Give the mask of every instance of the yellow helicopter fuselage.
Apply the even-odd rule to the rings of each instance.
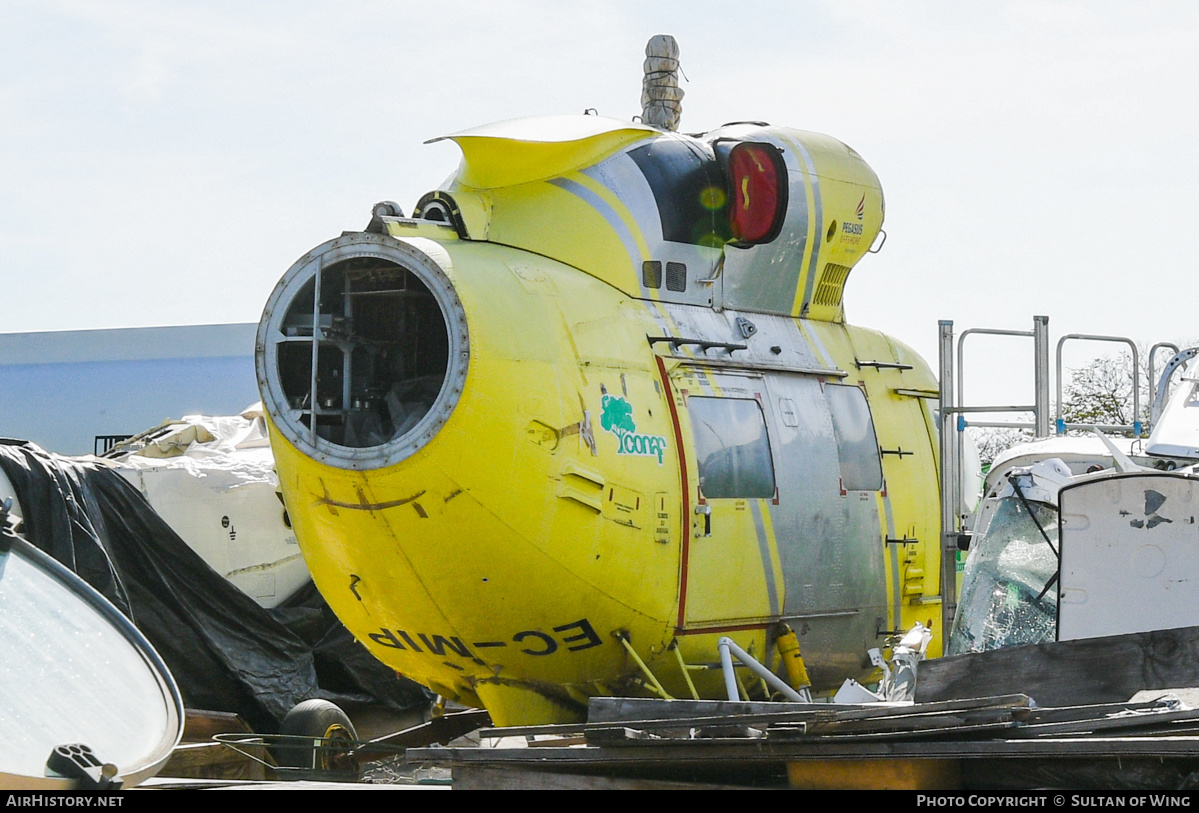
[[[345,234],[303,256],[281,280],[264,312],[257,345],[259,376],[285,503],[316,584],[346,627],[381,660],[446,697],[487,708],[498,725],[577,720],[597,693],[721,697],[716,641],[726,635],[773,669],[782,623],[796,631],[814,686],[825,689],[873,671],[865,652],[891,632],[938,616],[939,530],[931,372],[909,348],[877,332],[844,324],[841,296],[846,277],[880,231],[884,205],[876,176],[854,151],[827,137],[750,123],[693,138],[594,117],[518,121],[456,135],[464,163],[444,189],[425,195],[412,219],[377,211],[367,231]]]

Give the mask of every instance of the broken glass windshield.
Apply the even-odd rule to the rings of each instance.
[[[1056,585],[1046,588],[1058,568],[1057,556],[1038,528],[1038,523],[1056,548],[1057,544],[1057,508],[1042,502],[1023,503],[1017,495],[1001,498],[990,523],[973,541],[963,575],[961,599],[958,606],[947,654],[977,652],[1054,640],[1056,636],[1057,596]]]

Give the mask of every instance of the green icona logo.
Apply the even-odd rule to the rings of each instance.
[[[618,440],[618,454],[653,456],[657,458],[658,465],[662,465],[666,441],[664,437],[637,433],[633,415],[633,407],[625,398],[604,394],[602,400],[601,425],[604,430],[614,435]]]

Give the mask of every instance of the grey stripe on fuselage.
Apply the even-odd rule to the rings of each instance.
[[[815,232],[812,239],[812,245],[800,314],[805,312],[811,300],[820,248],[823,224],[821,193],[818,176],[813,161],[801,142],[794,140],[792,144],[802,159],[807,170],[810,187],[812,191],[814,210],[814,226]]]
[[[641,254],[635,238],[617,212],[596,193],[579,183],[565,178],[553,178],[549,183],[579,197],[595,209],[613,229],[624,246],[635,274],[640,277]]]
[[[753,498],[750,503],[767,590],[769,603],[769,611],[771,616],[777,616],[781,613],[781,609],[769,545],[762,513],[761,501]]]

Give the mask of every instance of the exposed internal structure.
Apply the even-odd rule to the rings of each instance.
[[[452,409],[464,376],[464,363],[451,363],[451,344],[463,344],[465,321],[448,281],[427,257],[385,256],[393,252],[333,249],[318,260],[298,263],[275,291],[278,307],[264,323],[266,356],[266,391],[275,402],[272,410],[295,443],[322,451],[328,462],[356,467],[374,467],[399,460],[423,443],[417,431],[442,396]],[[400,245],[382,236],[355,235],[362,241]],[[452,329],[444,311],[456,308],[458,331]],[[457,371],[455,386],[446,388],[452,368]],[[403,447],[398,456],[392,452],[397,444]]]

